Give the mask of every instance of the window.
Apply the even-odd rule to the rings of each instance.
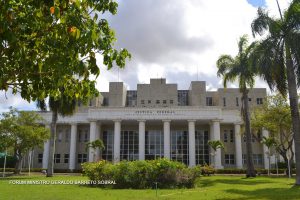
[[[242,161],[243,165],[247,164],[246,159],[246,154],[242,154]]]
[[[225,164],[230,165],[234,165],[235,163],[235,161],[234,154],[225,154]]]
[[[151,104],[151,100],[148,100],[148,104]]]
[[[161,130],[151,130],[145,132],[145,159],[148,160],[152,160],[156,159],[161,158],[164,156],[163,150],[164,152],[164,138],[163,134]]]
[[[263,161],[262,154],[253,154],[253,161],[254,165],[262,165],[263,163]]]
[[[82,142],[82,132],[83,131],[79,130],[78,135],[78,142]]]
[[[181,162],[187,165],[188,165],[189,161],[189,149],[188,144],[189,146],[188,137],[188,131],[171,131],[171,159],[176,161]]]
[[[86,129],[84,137],[84,142],[88,142],[88,131]]]
[[[108,97],[104,97],[103,100],[103,106],[108,106],[109,104],[109,98]]]
[[[234,142],[234,135],[233,130],[230,130],[230,142]]]
[[[141,104],[145,104],[145,100],[141,100]]]
[[[208,131],[204,130],[197,130],[195,133],[195,138],[196,162],[197,165],[200,164],[202,165],[206,163],[209,163],[209,147],[207,143],[208,141]]]
[[[170,100],[170,104],[173,104],[175,102],[172,100]]]
[[[121,131],[121,135],[120,154],[120,160],[130,160],[130,161],[134,160],[138,160],[139,152],[138,150],[139,146],[139,137],[138,132],[134,131]]]
[[[54,154],[54,163],[60,163],[60,154]]]
[[[78,163],[82,163],[87,162],[87,154],[78,154],[78,161],[77,159]]]
[[[213,106],[213,101],[212,97],[206,97],[206,106]]]
[[[257,100],[257,105],[262,105],[263,103],[263,98],[259,98],[255,99]]]
[[[252,101],[252,99],[250,98],[247,99],[250,101]]]
[[[57,137],[56,141],[59,142],[63,141],[62,140],[62,130],[58,130]]]
[[[111,130],[107,130],[109,131],[103,131],[103,137],[102,135],[104,145],[105,147],[102,153],[102,159],[109,161],[113,161],[113,155],[114,139],[114,132]]]
[[[166,104],[167,102],[167,100],[163,100],[163,104]]]
[[[156,100],[156,104],[160,104],[160,100]]]
[[[223,97],[223,104],[224,108],[226,105],[226,99],[227,98]]]
[[[38,163],[42,163],[43,159],[43,154],[38,154]]]
[[[236,106],[239,106],[239,99],[240,98],[236,97]]]
[[[68,129],[65,131],[65,142],[69,142],[70,137],[70,133]]]
[[[190,91],[186,90],[178,90],[178,105],[181,106],[187,106],[188,104],[188,92]]]
[[[69,154],[64,154],[64,163],[69,163]]]
[[[228,142],[228,135],[227,130],[224,130],[224,142]]]

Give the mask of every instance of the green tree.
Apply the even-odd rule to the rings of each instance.
[[[299,9],[300,5],[300,0],[293,0],[283,15],[278,3],[278,6],[281,18],[277,19],[270,17],[266,11],[262,9],[258,9],[258,16],[252,23],[252,30],[254,35],[267,33],[266,37],[260,41],[260,43],[256,51],[256,67],[257,65],[261,76],[268,84],[271,89],[277,88],[285,97],[288,92],[290,104],[295,144],[296,170],[296,185],[300,185],[300,120],[298,106],[297,88],[300,83],[300,50],[299,46],[300,36],[299,30],[300,20],[300,13]]]
[[[292,121],[290,113],[290,109],[287,100],[281,94],[275,94],[277,95],[269,96],[266,98],[262,107],[255,109],[251,116],[252,129],[255,132],[261,131],[263,127],[269,131],[271,137],[275,139],[276,143],[275,149],[283,158],[286,164],[286,167],[288,167],[288,160],[287,153],[288,151],[292,152],[292,156],[294,156],[293,148],[292,147],[294,139],[293,140]]]
[[[250,115],[248,98],[249,88],[253,88],[255,82],[256,70],[252,66],[251,58],[253,51],[255,48],[255,42],[248,46],[248,41],[247,36],[243,35],[240,39],[238,45],[239,51],[236,57],[233,57],[229,55],[223,55],[218,59],[217,64],[218,70],[217,75],[223,77],[223,84],[225,89],[228,82],[233,82],[238,80],[240,91],[242,95],[243,106],[242,113],[245,124],[246,141],[247,157],[247,177],[255,177],[256,175],[253,162],[252,153],[251,134]]]
[[[221,142],[223,141],[217,140],[210,140],[209,139],[208,144],[212,149],[213,151],[211,155],[212,155],[212,159],[213,161],[217,150],[220,149],[224,149],[225,147],[223,143]]]
[[[69,99],[69,97],[64,95],[57,99],[50,97],[48,103],[49,103],[49,107],[52,113],[52,120],[50,126],[50,131],[49,148],[48,163],[46,176],[48,177],[52,177],[53,176],[54,168],[54,159],[55,151],[56,131],[58,116],[59,113],[62,117],[63,116],[73,115],[76,110],[77,101],[74,99]],[[37,102],[37,106],[42,110],[46,110],[46,104],[45,100],[42,100]]]
[[[0,144],[5,142],[5,146],[9,148],[9,147],[13,149],[15,156],[17,160],[15,167],[15,173],[20,173],[21,169],[21,163],[24,154],[25,154],[31,150],[36,147],[42,147],[45,140],[49,138],[49,130],[45,129],[46,128],[39,126],[42,119],[37,113],[33,112],[17,111],[16,109],[12,109],[8,112],[2,114],[2,118],[0,121],[0,138],[6,138],[5,141],[0,140]]]
[[[103,149],[104,151],[105,147],[105,146],[102,140],[100,139],[96,139],[98,140],[91,141],[86,143],[86,150],[90,149],[89,148],[93,149],[93,156],[94,160],[93,158],[94,161],[98,159],[100,158],[95,159],[97,149],[98,151],[99,149],[100,155]]]
[[[99,18],[105,13],[108,12],[112,14],[116,14],[118,4],[112,0],[99,1],[89,0],[5,0],[0,2],[0,90],[7,91],[10,87],[15,95],[18,91],[23,98],[29,101],[41,100],[50,96],[58,99],[63,95],[69,98],[92,97],[98,93],[95,87],[96,81],[89,78],[93,76],[97,78],[100,72],[97,62],[103,60],[103,64],[109,69],[116,65],[124,68],[126,59],[130,57],[129,53],[126,49],[116,50],[113,46],[116,40],[114,32],[110,27],[107,20]],[[63,94],[60,88],[64,88]]]

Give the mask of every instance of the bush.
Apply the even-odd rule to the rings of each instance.
[[[205,164],[205,166],[204,164],[201,168],[202,175],[203,175],[206,176],[204,175],[210,176],[211,174],[215,174],[216,170],[210,165]]]
[[[88,176],[90,180],[96,181],[107,180],[113,180],[117,183],[114,185],[97,185],[101,187],[126,188],[132,188],[136,189],[153,188],[157,182],[159,188],[177,188],[184,187],[189,188],[194,187],[196,179],[200,177],[201,171],[200,167],[188,168],[183,164],[178,162],[172,161],[165,159],[157,159],[159,160],[135,161],[122,161],[116,164],[111,163],[106,161],[100,161],[96,163],[83,163],[82,166],[84,175]]]

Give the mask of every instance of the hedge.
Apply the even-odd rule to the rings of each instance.
[[[196,179],[201,176],[201,170],[199,166],[191,168],[186,167],[184,164],[166,159],[160,159],[156,160],[136,161],[122,161],[116,164],[113,164],[104,160],[102,161],[91,163],[83,163],[82,166],[83,170],[83,174],[87,176],[92,181],[104,181],[108,180],[115,181],[116,184],[108,185],[101,184],[97,185],[98,187],[121,188],[143,189],[148,188],[154,188],[156,183],[159,188],[190,188],[194,187]]]

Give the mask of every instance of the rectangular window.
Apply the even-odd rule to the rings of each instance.
[[[175,102],[172,100],[170,100],[170,104],[173,104]]]
[[[82,132],[83,131],[79,130],[78,135],[78,142],[82,142]]]
[[[224,130],[224,142],[228,142],[228,134],[227,130]]]
[[[82,163],[87,162],[87,154],[78,154],[78,161],[77,159],[78,163]]]
[[[167,102],[167,100],[163,100],[163,104],[166,104]]]
[[[60,154],[54,154],[54,162],[56,163],[60,163]]]
[[[243,165],[247,164],[246,161],[246,154],[242,154],[242,161]]]
[[[69,154],[64,154],[64,163],[69,163]]]
[[[253,161],[254,165],[262,165],[263,163],[263,161],[262,154],[253,154]]]
[[[84,142],[88,142],[88,132],[89,131],[85,130],[84,141]]]
[[[160,104],[160,100],[156,100],[156,104]]]
[[[148,104],[151,104],[151,100],[148,100]]]
[[[70,137],[70,133],[68,129],[65,131],[65,142],[69,142]]]
[[[223,97],[223,104],[224,108],[226,105],[226,99],[227,98]]]
[[[43,159],[43,154],[38,154],[38,163],[42,163]]]
[[[230,130],[230,142],[234,142],[234,135],[233,130]]]
[[[143,100],[141,100],[141,104],[145,104],[145,101]]]
[[[212,97],[206,97],[206,106],[213,106],[213,101]]]
[[[252,101],[252,99],[250,98],[247,99],[250,101]]]
[[[230,165],[234,165],[235,164],[235,160],[234,156],[235,158],[234,154],[225,154],[225,164]]]
[[[240,98],[236,97],[236,106],[239,106],[239,99]]]
[[[257,105],[262,105],[263,103],[263,98],[259,98],[255,99],[257,100]]]

